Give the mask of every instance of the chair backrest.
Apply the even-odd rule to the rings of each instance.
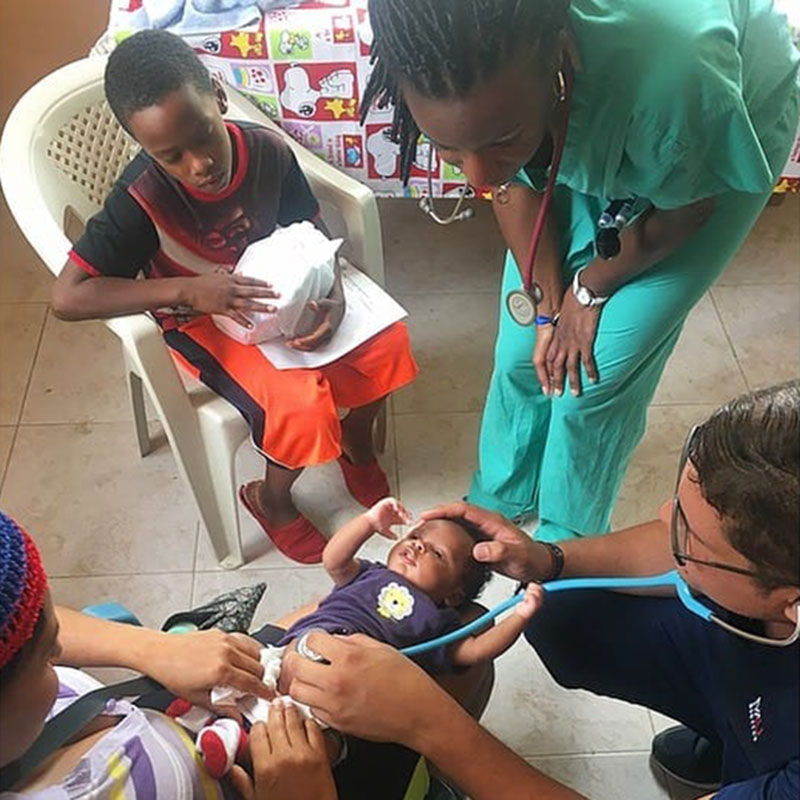
[[[119,124],[105,99],[101,99],[77,113],[57,131],[46,147],[46,155],[78,188],[85,195],[86,199],[97,207],[101,206],[121,172],[140,148],[137,142],[130,137]]]
[[[49,269],[57,275],[64,265],[71,244],[64,232],[81,226],[97,210],[120,173],[139,147],[119,126],[104,97],[103,80],[106,58],[92,57],[66,65],[38,82],[18,101],[8,119],[0,143],[0,181],[10,209],[22,231]],[[325,212],[330,213],[336,205],[344,214],[334,232],[348,235],[351,258],[382,283],[383,257],[377,206],[371,190],[309,153],[234,89],[228,88],[230,117],[258,122],[280,133],[293,150]],[[343,195],[349,201],[342,210]]]

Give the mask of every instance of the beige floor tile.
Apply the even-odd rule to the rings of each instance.
[[[494,691],[482,720],[483,724],[516,752],[526,757],[533,756],[640,750],[649,749],[653,732],[646,709],[618,701],[600,697],[582,690],[569,690],[558,686],[549,675],[536,654],[524,639],[520,640],[496,661],[496,682]]]
[[[723,286],[715,287],[713,293],[722,321],[731,340],[738,360],[751,389],[763,387],[800,376],[800,285],[778,286],[745,286],[739,287]]]
[[[718,279],[716,285],[723,286],[759,283],[779,284],[800,282],[800,195],[787,195],[781,206],[768,206],[733,260]]]
[[[674,489],[680,455],[686,437],[692,426],[705,420],[717,407],[712,405],[694,405],[690,406],[654,406],[649,409],[646,433],[635,452],[624,481],[612,519],[614,529],[625,527],[656,518],[661,504],[671,497]]]
[[[416,201],[401,199],[379,199],[386,264],[387,286],[392,293],[427,293],[499,291],[505,248],[489,203],[484,201],[471,201],[476,215],[470,220],[444,227],[436,224],[421,212]],[[453,201],[445,200],[441,204],[448,205]]]
[[[483,407],[493,361],[494,340],[497,328],[498,300],[494,293],[453,294],[397,295],[397,299],[409,312],[409,325],[414,353],[420,368],[418,376],[412,384],[398,392],[394,400],[397,413],[423,412],[478,411]]]
[[[124,376],[122,350],[118,339],[100,321],[78,322],[63,322],[49,313],[47,319],[22,418],[25,423],[80,422],[113,422],[131,419],[131,411]]]
[[[399,415],[396,419],[400,497],[414,514],[436,504],[459,499],[467,493],[477,457],[477,438],[480,415],[476,413],[461,413],[457,414],[413,414]]]
[[[745,385],[716,311],[709,295],[705,295],[690,314],[680,338],[667,364],[653,400],[654,404],[669,403],[707,403],[720,404],[745,390]]]
[[[322,567],[304,568],[299,569],[288,567],[281,569],[236,571],[222,572],[197,572],[195,578],[192,606],[200,605],[225,592],[262,581],[267,582],[267,590],[257,610],[253,624],[253,631],[310,602],[321,599],[332,590],[333,584]]]
[[[179,475],[169,449],[164,446],[144,459],[140,458],[128,423],[22,426],[19,430],[0,499],[0,504],[26,525],[38,541],[51,576],[159,573],[192,570],[199,524],[193,502]]]
[[[0,199],[0,246],[2,250],[2,258],[0,262],[0,302],[49,302],[54,278],[47,268],[39,259],[17,227],[7,207],[4,199]]]
[[[1,490],[6,469],[8,458],[10,454],[15,432],[15,426],[0,426],[0,488]]]
[[[137,616],[144,626],[159,629],[168,616],[176,612],[188,610],[191,606],[191,597],[193,577],[191,572],[155,574],[154,575],[77,577],[49,579],[51,591],[56,603],[79,610],[88,605],[109,602],[121,603]]]
[[[593,800],[669,800],[670,795],[666,787],[661,785],[649,768],[649,753],[620,753],[612,754],[549,757],[528,759],[532,765]]]
[[[307,469],[298,480],[294,488],[294,496],[299,509],[310,518],[326,536],[330,536],[342,525],[365,510],[349,495],[337,462]],[[240,504],[239,508],[245,564],[241,569],[256,569],[285,568],[296,565],[276,549],[248,512]],[[246,443],[237,454],[236,468],[238,480],[242,483],[263,477],[264,460]],[[392,492],[397,494],[398,486],[394,440],[394,421],[390,413],[388,421],[387,448],[385,453],[379,456],[379,460],[387,475]],[[196,564],[198,570],[214,570],[219,569],[206,533],[201,524],[201,533],[198,547]]]
[[[3,377],[0,381],[0,424],[17,424],[23,402],[47,309],[46,304],[36,304],[0,304],[0,373]]]

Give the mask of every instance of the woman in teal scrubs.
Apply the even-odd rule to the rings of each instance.
[[[370,0],[374,68],[362,104],[394,103],[394,132],[407,178],[420,132],[430,137],[445,160],[459,167],[473,186],[494,186],[493,207],[509,248],[504,271],[495,361],[480,432],[479,461],[468,499],[511,517],[539,513],[538,537],[549,541],[606,531],[622,479],[645,426],[647,409],[688,313],[734,255],[760,213],[787,158],[798,120],[797,51],[793,49],[786,20],[763,0]],[[542,294],[537,310],[539,324],[523,328],[512,319],[505,303],[509,292],[522,286],[521,271],[560,135],[564,136],[563,155],[533,274]],[[599,217],[613,201],[635,198],[631,223],[621,232],[621,254],[609,261],[594,252]]]

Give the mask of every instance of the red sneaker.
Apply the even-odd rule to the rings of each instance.
[[[366,508],[370,508],[380,500],[390,495],[390,489],[386,475],[375,459],[370,464],[362,465],[353,464],[346,455],[342,454],[338,459],[348,489],[353,498]]]
[[[317,528],[305,517],[301,515],[291,522],[279,527],[271,525],[265,517],[251,500],[249,488],[259,482],[253,482],[241,486],[239,490],[239,497],[243,505],[259,524],[275,545],[284,555],[297,562],[305,564],[312,564],[321,563],[323,553],[327,540]]]

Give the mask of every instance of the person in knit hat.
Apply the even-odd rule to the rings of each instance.
[[[214,630],[174,635],[97,619],[53,604],[39,550],[24,528],[0,510],[0,772],[25,754],[41,733],[46,720],[100,684],[84,672],[55,664],[128,667],[145,673],[177,695],[208,703],[209,689],[222,681],[250,693],[262,693],[260,644],[247,636]],[[217,800],[230,795],[205,771],[185,732],[174,721],[157,711],[139,708],[123,700],[109,700],[103,713],[7,792],[0,788],[0,800],[25,797],[29,800],[57,797],[107,799],[124,796],[130,800]],[[251,737],[260,744],[255,762],[257,791],[266,778],[283,788],[268,795],[271,800],[335,800],[336,794],[321,731],[313,729],[306,742],[288,739],[287,730],[302,724],[295,709],[279,704],[267,725],[254,726]],[[251,780],[239,766],[231,778],[241,794],[254,792]],[[283,749],[267,744],[283,741]]]

